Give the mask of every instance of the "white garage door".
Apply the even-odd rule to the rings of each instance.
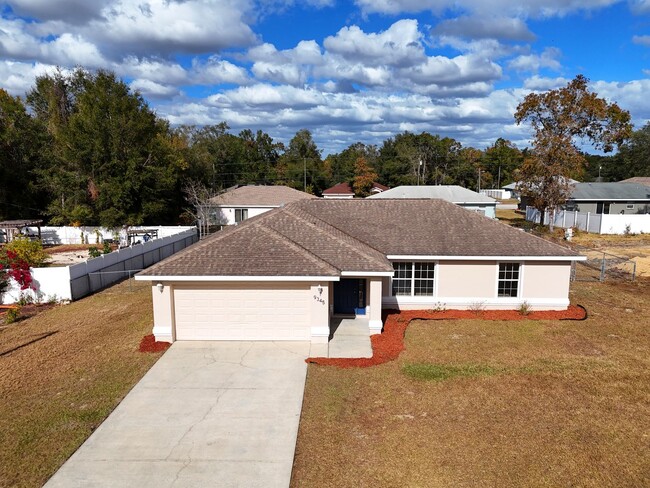
[[[241,284],[187,287],[177,287],[174,291],[174,300],[176,335],[176,340],[310,340],[309,284],[268,283],[264,284],[244,283]]]

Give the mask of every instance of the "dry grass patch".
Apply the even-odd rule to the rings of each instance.
[[[294,487],[445,487],[524,486],[638,487],[650,485],[650,312],[650,285],[647,281],[636,283],[575,283],[571,302],[584,304],[591,313],[587,321],[530,321],[508,322],[469,320],[443,321],[414,321],[406,332],[406,349],[396,361],[368,369],[349,370],[310,365],[292,482]]]
[[[0,487],[41,486],[107,416],[161,354],[144,354],[137,351],[140,339],[151,330],[152,314],[150,287],[133,287],[125,282],[103,292],[65,306],[59,306],[0,331],[0,449]]]

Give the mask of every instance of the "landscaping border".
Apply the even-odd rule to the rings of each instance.
[[[315,357],[306,359],[306,363],[347,368],[365,368],[385,363],[396,359],[405,348],[404,343],[404,336],[407,328],[412,320],[451,320],[464,319],[495,320],[586,320],[588,315],[585,307],[581,305],[572,305],[563,311],[533,311],[525,315],[516,310],[486,310],[478,312],[466,310],[446,310],[442,311],[424,310],[410,310],[406,311],[388,310],[384,312],[384,325],[382,333],[371,336],[373,354],[372,358],[335,358]]]

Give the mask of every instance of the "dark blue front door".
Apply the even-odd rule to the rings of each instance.
[[[351,315],[356,314],[361,315],[365,314],[365,279],[342,279],[338,282],[334,283],[334,313],[339,314],[347,314]]]

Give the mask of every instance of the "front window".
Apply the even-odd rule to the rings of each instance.
[[[435,263],[419,262],[397,262],[393,263],[394,271],[394,275],[392,283],[392,292],[393,296],[434,296]]]
[[[248,209],[235,209],[235,222],[238,223],[248,218]]]
[[[499,266],[498,289],[498,297],[517,297],[519,288],[520,267],[520,263],[500,263]]]

